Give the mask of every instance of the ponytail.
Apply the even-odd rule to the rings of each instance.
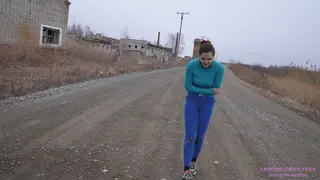
[[[203,40],[200,42],[200,46],[204,44],[211,44],[211,41],[209,40]]]

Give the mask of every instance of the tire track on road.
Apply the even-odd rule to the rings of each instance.
[[[148,111],[152,107],[159,103],[160,94],[175,80],[176,72],[144,81],[140,80],[138,86],[124,85],[129,90],[116,94],[106,102],[86,111],[87,115],[87,119],[79,120],[79,116],[68,121],[70,124],[64,124],[60,125],[61,129],[54,129],[38,139],[38,142],[30,144],[19,152],[13,153],[9,158],[5,159],[9,165],[13,158],[25,163],[15,166],[16,178],[24,176],[33,176],[29,171],[31,167],[37,167],[38,174],[45,174],[48,178],[59,172],[63,174],[61,178],[73,177],[78,179],[77,173],[73,172],[73,169],[81,169],[85,172],[87,172],[88,178],[91,178],[93,172],[97,173],[96,177],[100,177],[102,168],[107,164],[101,164],[112,160],[115,156],[111,157],[106,153],[114,153],[119,156],[120,148],[117,150],[111,147],[116,147],[119,143],[126,146],[121,151],[128,150],[127,144],[131,143],[124,139],[140,132],[135,131],[140,128],[140,121],[144,121],[144,105]],[[116,171],[120,170],[125,163],[118,163],[122,161],[118,157],[114,162],[120,166]],[[102,135],[106,130],[105,139],[96,139]],[[91,145],[92,141],[101,143]],[[90,126],[87,130],[82,128],[86,126]],[[87,159],[90,157],[95,161],[93,162]],[[129,107],[135,111],[129,111]],[[135,117],[135,122],[131,119]],[[104,148],[109,151],[104,152]],[[137,142],[134,138],[131,140]],[[61,139],[64,143],[60,143]],[[82,154],[85,156],[77,156]],[[125,160],[131,159],[127,157]],[[75,159],[79,162],[74,162]],[[96,113],[89,113],[91,111]],[[122,117],[124,119],[119,121]]]

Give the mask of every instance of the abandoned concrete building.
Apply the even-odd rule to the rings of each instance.
[[[110,49],[113,51],[118,51],[120,46],[120,40],[115,38],[104,36],[102,34],[98,33],[96,33],[93,38],[93,40],[98,41],[102,41],[110,46]]]
[[[1,26],[0,31],[0,43],[26,42],[38,45],[45,46],[64,47],[66,42],[67,34],[67,29],[69,12],[70,0],[0,0],[0,22]]]
[[[119,48],[120,40],[118,39],[113,38],[104,36],[102,34],[98,33],[94,34],[93,37],[79,37],[74,34],[70,33],[68,33],[68,39],[74,41],[75,41],[80,45],[81,45],[92,48],[93,49],[106,52],[118,52],[119,54]]]
[[[159,41],[160,39],[160,32],[158,35],[158,39],[157,44],[153,44],[147,41],[143,40],[132,39],[122,38],[120,40],[120,51],[121,53],[128,52],[135,52],[135,53],[140,55],[157,61],[158,62],[164,63],[168,63],[171,58],[172,58],[173,54],[172,55],[173,49],[171,48],[161,46]]]
[[[192,58],[197,58],[199,55],[199,50],[201,42],[201,39],[197,38],[194,40],[194,42],[193,53]]]

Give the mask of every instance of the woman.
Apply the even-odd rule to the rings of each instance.
[[[185,122],[184,154],[184,168],[183,179],[186,180],[191,179],[196,173],[196,162],[202,147],[205,135],[212,115],[215,102],[215,95],[219,94],[224,76],[224,66],[215,60],[216,54],[215,49],[210,41],[206,41],[202,40],[199,50],[199,58],[190,61],[186,66],[185,79],[185,89],[187,92],[186,101],[184,110]]]

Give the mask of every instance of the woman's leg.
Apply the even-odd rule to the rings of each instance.
[[[213,114],[213,108],[215,100],[214,99],[209,99],[205,101],[204,100],[204,104],[202,104],[199,111],[197,136],[196,139],[192,160],[195,163],[201,151],[203,144],[204,138],[208,128],[212,114]],[[210,98],[212,98],[211,96]]]
[[[195,103],[187,97],[186,100],[184,111],[185,125],[185,129],[184,148],[184,162],[185,170],[189,170],[191,162],[194,149],[195,141],[197,135],[198,121],[198,111]]]

